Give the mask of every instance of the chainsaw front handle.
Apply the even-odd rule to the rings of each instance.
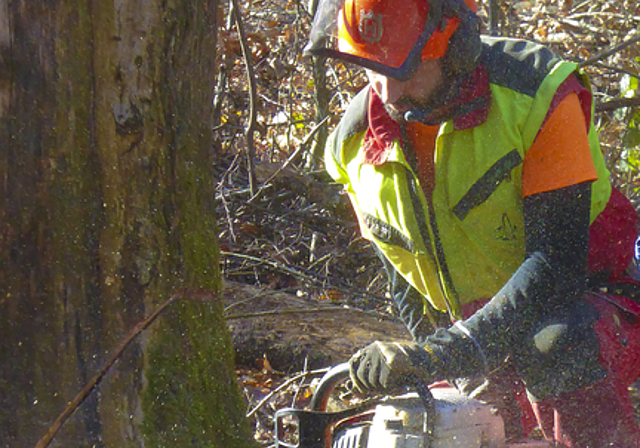
[[[355,407],[344,411],[330,413],[326,412],[328,399],[335,387],[349,377],[349,363],[344,363],[333,367],[322,377],[310,402],[311,411],[289,408],[278,410],[275,415],[275,448],[331,448],[331,428],[335,423],[356,415],[369,408],[370,404]],[[286,430],[284,422],[288,417],[298,419],[298,439],[296,444],[283,442]]]
[[[335,366],[328,371],[321,379],[317,386],[310,403],[311,410],[316,411],[326,411],[327,403],[331,393],[338,384],[349,378],[349,363],[343,363]]]
[[[349,363],[343,363],[332,368],[322,377],[310,402],[311,411],[289,408],[277,411],[275,417],[275,448],[326,448],[331,446],[331,425],[371,408],[373,404],[369,402],[341,412],[330,413],[326,412],[328,399],[337,385],[349,378]],[[415,378],[407,378],[408,385],[419,395],[425,408],[423,448],[431,448],[434,435],[436,410],[435,402],[427,384]],[[297,443],[293,444],[284,442],[285,426],[284,422],[287,417],[297,418],[299,431]]]

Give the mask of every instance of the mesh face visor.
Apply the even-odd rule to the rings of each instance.
[[[306,55],[321,56],[335,58],[364,67],[389,77],[402,81],[408,80],[418,67],[423,59],[438,59],[446,53],[448,40],[460,23],[459,14],[460,6],[469,9],[461,0],[400,0],[396,1],[382,0],[322,0],[314,18],[309,42],[304,51]]]

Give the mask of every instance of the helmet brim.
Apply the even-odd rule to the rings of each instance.
[[[327,13],[337,15],[341,13],[335,6],[336,2],[329,2],[333,7],[331,11],[319,11],[320,19],[314,22],[309,42],[303,51],[303,55],[310,56],[333,58],[357,65],[376,72],[399,81],[407,81],[418,68],[422,60],[421,54],[423,49],[429,40],[442,24],[442,16],[438,14],[428,14],[424,28],[402,64],[398,67],[393,67],[378,61],[342,51],[326,45],[329,26],[326,22]]]

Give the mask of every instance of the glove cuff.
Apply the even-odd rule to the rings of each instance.
[[[411,363],[415,367],[416,375],[421,380],[430,383],[444,379],[442,375],[444,363],[441,351],[435,347],[427,343],[418,344],[418,343],[406,344],[405,349]]]
[[[459,324],[446,329],[440,329],[428,337],[421,348],[428,353],[432,363],[432,379],[437,381],[478,375],[479,373],[490,371],[487,359],[481,344],[474,338],[472,333],[463,325]]]

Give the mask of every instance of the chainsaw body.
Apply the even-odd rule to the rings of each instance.
[[[415,392],[381,399],[339,412],[325,412],[328,398],[335,385],[348,377],[348,365],[342,364],[329,371],[320,382],[311,402],[311,411],[288,408],[276,411],[276,448],[550,448],[548,443],[540,441],[506,445],[503,421],[489,406],[459,394],[456,389],[449,387],[429,389],[418,383],[412,385]],[[292,437],[292,428],[298,429]]]

